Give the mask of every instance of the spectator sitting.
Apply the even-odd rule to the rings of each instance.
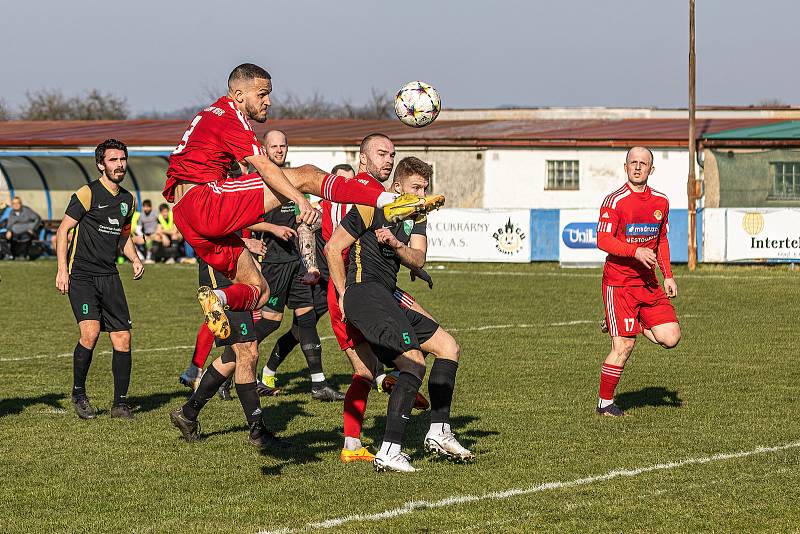
[[[132,239],[135,245],[144,251],[145,255],[144,259],[144,263],[154,263],[152,256],[153,243],[156,239],[159,227],[158,214],[153,210],[151,201],[148,198],[142,201],[142,208],[141,212],[137,211],[134,215],[132,221],[133,234]],[[158,242],[162,242],[160,236]]]
[[[166,257],[166,263],[174,263],[176,259],[181,255],[180,248],[182,241],[182,236],[174,223],[173,214],[167,203],[159,205],[158,227],[154,236],[155,241],[163,247],[161,254]]]
[[[41,217],[31,209],[23,205],[20,197],[14,197],[12,200],[11,209],[5,222],[6,231],[5,236],[10,243],[12,256],[16,259],[28,259],[30,247],[36,232],[41,223]]]

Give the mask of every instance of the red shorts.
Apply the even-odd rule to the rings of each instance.
[[[603,284],[602,288],[609,335],[613,337],[619,336],[634,337],[640,333],[642,328],[649,329],[662,324],[678,321],[673,307],[663,290],[658,286],[610,286]]]
[[[237,177],[233,177],[192,187],[173,207],[174,221],[184,238],[192,247],[198,256],[212,267],[231,279],[235,277],[238,259],[244,247],[242,239],[235,233],[262,220],[264,212],[264,183],[260,175],[254,173]]]
[[[339,344],[341,350],[345,350],[349,348],[354,348],[364,340],[363,336],[359,330],[350,323],[342,321],[342,313],[339,307],[338,298],[338,294],[335,289],[332,279],[329,279],[327,292],[328,310],[333,331]],[[415,303],[415,299],[409,294],[399,288],[395,288],[393,294],[400,307],[408,309],[412,308]]]

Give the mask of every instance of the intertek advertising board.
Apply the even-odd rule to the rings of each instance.
[[[726,261],[759,260],[776,260],[780,261],[800,259],[800,209],[728,209],[726,225]]]
[[[530,238],[530,210],[443,209],[429,213],[427,226],[428,246],[427,261],[523,262],[529,262],[531,257]]]
[[[589,266],[602,264],[605,260],[607,254],[597,248],[597,228],[599,209],[561,209],[559,215],[559,262],[565,266]]]

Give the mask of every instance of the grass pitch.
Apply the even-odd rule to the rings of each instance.
[[[142,281],[133,283],[128,265],[121,268],[134,323],[131,401],[138,406],[134,422],[109,419],[112,385],[108,336],[97,345],[87,389],[100,414],[95,421],[79,421],[69,402],[73,348],[79,334],[66,299],[54,289],[55,262],[0,263],[0,474],[0,532],[212,532],[305,531],[318,522],[330,532],[592,532],[797,531],[800,526],[800,417],[800,337],[797,332],[800,274],[782,268],[702,268],[694,274],[677,268],[680,296],[675,302],[685,336],[676,350],[664,351],[641,338],[622,378],[616,400],[631,416],[618,420],[593,415],[601,362],[610,345],[596,324],[603,314],[599,270],[562,270],[552,265],[446,265],[442,271],[431,266],[435,290],[401,275],[401,282],[461,343],[463,352],[453,409],[453,425],[461,441],[478,454],[473,465],[454,465],[426,460],[421,449],[428,416],[412,417],[406,447],[419,471],[412,475],[375,474],[369,464],[340,464],[341,405],[313,402],[301,353],[293,353],[278,372],[284,394],[263,402],[273,429],[296,445],[288,454],[261,456],[247,444],[240,403],[213,400],[200,416],[206,441],[187,445],[168,421],[168,413],[187,396],[176,377],[187,363],[201,317],[193,297],[197,279],[196,266],[149,266]],[[326,373],[342,391],[350,380],[349,364],[336,348],[327,317],[320,322]],[[372,393],[365,423],[365,443],[380,443],[387,397]],[[757,454],[682,465],[669,463],[742,451]],[[613,470],[654,467],[648,471],[601,477]],[[788,449],[758,452],[756,448],[790,444]],[[408,506],[409,501],[441,501],[432,506]]]

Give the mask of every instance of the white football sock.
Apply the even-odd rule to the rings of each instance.
[[[598,407],[602,409],[614,403],[613,399],[608,400],[604,399],[599,399],[598,403]]]
[[[312,383],[316,383],[323,382],[326,380],[324,373],[312,373],[311,375],[311,379]]]
[[[451,433],[451,427],[449,423],[431,423],[428,434],[432,434],[443,435]]]
[[[379,454],[390,458],[395,456],[401,452],[401,445],[397,443],[388,442],[384,441],[381,446]]]
[[[277,371],[269,369],[267,366],[264,366],[262,374],[264,376],[275,376]]]
[[[362,448],[362,444],[359,438],[349,437],[346,436],[344,440],[344,449],[351,451],[356,451]]]
[[[399,195],[395,193],[383,192],[379,194],[375,207],[382,208],[387,205],[392,203]]]
[[[214,289],[216,290],[212,290],[212,291],[220,300],[223,306],[227,306],[227,297],[223,291],[218,289]]]

